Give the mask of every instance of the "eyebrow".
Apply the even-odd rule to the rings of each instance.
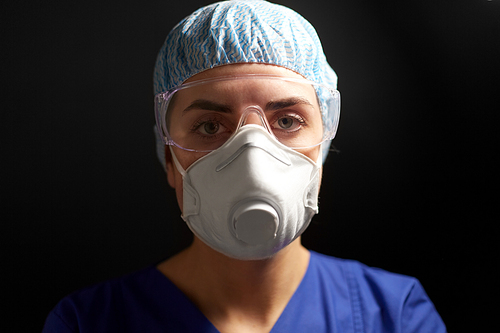
[[[197,99],[182,111],[183,114],[193,109],[197,109],[213,111],[224,113],[232,113],[231,107],[227,105],[203,99]],[[273,101],[271,101],[266,104],[265,111],[273,111],[283,109],[291,106],[300,105],[307,105],[313,107],[313,106],[309,100],[303,97],[291,97]]]
[[[182,113],[184,114],[189,111],[193,109],[200,109],[204,110],[215,111],[225,113],[231,113],[232,111],[230,107],[224,104],[222,104],[215,102],[203,99],[198,99],[194,101],[193,101],[189,106],[184,109]]]
[[[291,98],[287,98],[275,101],[268,102],[266,105],[266,111],[271,111],[283,109],[291,106],[300,105],[307,105],[313,107],[312,103],[307,99],[303,97],[289,97]]]

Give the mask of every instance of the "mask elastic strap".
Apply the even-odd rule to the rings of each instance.
[[[171,145],[167,146],[169,147],[171,154],[172,158],[177,169],[182,176],[183,177],[185,177],[186,173],[187,172],[183,169],[175,155]]]
[[[200,198],[197,191],[191,186],[189,181],[187,177],[187,172],[183,169],[175,155],[171,145],[169,147],[174,164],[178,171],[182,175],[183,181],[183,208],[181,218],[185,220],[190,228],[192,227],[187,218],[192,215],[198,215],[200,211]]]

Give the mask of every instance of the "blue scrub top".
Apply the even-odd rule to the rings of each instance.
[[[311,251],[311,257],[306,274],[271,332],[337,332],[341,333],[394,332],[446,332],[445,326],[436,310],[417,279],[366,266],[356,261],[334,258]],[[135,273],[81,290],[63,299],[48,316],[43,332],[198,332],[207,332],[214,333],[219,332],[184,294],[153,265]]]

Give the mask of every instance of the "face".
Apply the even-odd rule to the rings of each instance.
[[[311,86],[268,80],[231,80],[202,85],[179,91],[169,107],[169,132],[176,142],[187,148],[193,142],[203,142],[207,149],[215,149],[235,131],[244,112],[251,106],[260,106],[268,123],[264,124],[256,112],[251,112],[245,116],[245,124],[255,124],[267,126],[280,141],[287,140],[288,146],[306,146],[301,140],[308,142],[320,142],[323,130],[320,110],[315,91]],[[303,79],[302,76],[290,70],[277,66],[261,64],[232,64],[211,69],[191,77],[186,83],[232,75],[255,74],[275,75]],[[171,158],[169,147],[166,147],[167,174],[168,182],[175,189],[179,207],[183,207],[183,190],[182,177],[176,168]],[[192,152],[172,146],[174,153],[184,170],[208,152]],[[318,159],[320,152],[320,145],[309,148],[297,150],[314,161]],[[204,118],[208,109],[210,117]],[[295,134],[300,132],[300,137]]]

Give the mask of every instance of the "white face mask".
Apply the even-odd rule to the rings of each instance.
[[[261,126],[248,124],[242,127],[224,145],[193,163],[187,170],[183,169],[171,149],[173,160],[183,179],[183,218],[195,235],[212,248],[230,257],[245,260],[252,260],[268,258],[276,253],[296,239],[307,227],[314,214],[318,213],[318,196],[320,176],[321,156],[316,163],[304,155],[281,144]]]

